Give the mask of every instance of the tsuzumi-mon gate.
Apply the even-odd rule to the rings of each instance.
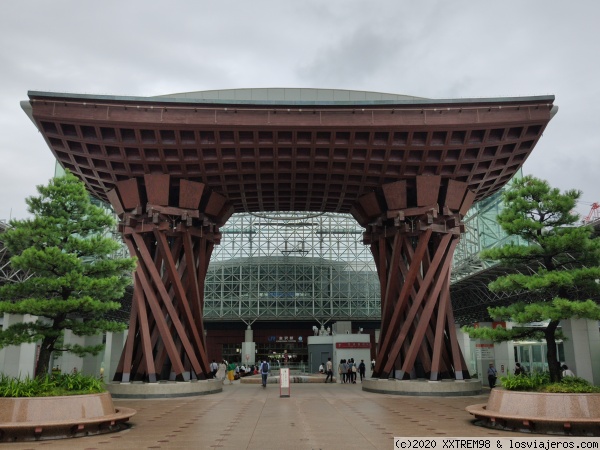
[[[553,96],[439,100],[380,93],[308,89],[245,89],[177,94],[155,97],[123,97],[31,92],[23,105],[61,165],[79,177],[93,196],[111,203],[120,220],[119,229],[131,254],[138,258],[128,336],[114,380],[159,382],[161,369],[166,362],[179,380],[206,378],[210,371],[203,322],[204,282],[213,248],[221,242],[220,230],[233,212],[301,211],[350,213],[364,229],[363,242],[371,248],[381,287],[381,324],[374,376],[385,380],[393,373],[398,379],[410,379],[418,362],[430,381],[470,379],[456,336],[449,287],[452,256],[464,228],[463,217],[474,202],[486,198],[504,186],[526,161],[556,111]]]

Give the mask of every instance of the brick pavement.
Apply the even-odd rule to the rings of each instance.
[[[11,449],[255,449],[295,449],[360,450],[393,448],[393,436],[405,436],[440,437],[445,436],[482,436],[493,437],[524,436],[517,433],[492,430],[471,425],[472,417],[463,409],[468,405],[487,402],[487,394],[473,397],[412,397],[378,394],[363,392],[359,384],[292,384],[290,398],[281,398],[278,385],[261,386],[236,383],[224,386],[223,393],[204,396],[173,399],[145,400],[115,400],[115,404],[134,408],[139,412],[130,420],[131,428],[118,433],[63,440],[0,444],[0,450]]]

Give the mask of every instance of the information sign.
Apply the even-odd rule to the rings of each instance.
[[[489,360],[487,359],[493,360],[494,358],[494,344],[476,344],[476,358],[479,360]]]
[[[290,397],[291,390],[290,383],[290,368],[280,368],[280,397]]]
[[[368,342],[337,342],[336,344],[336,348],[351,349],[369,349],[372,345]]]

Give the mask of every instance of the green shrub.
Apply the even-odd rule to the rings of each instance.
[[[600,387],[594,386],[590,384],[587,380],[577,377],[566,377],[562,379],[560,383],[553,383],[543,387],[543,392],[560,393],[591,393],[600,392]]]
[[[529,391],[555,393],[587,393],[600,392],[600,387],[594,386],[584,379],[576,377],[566,377],[557,383],[551,383],[549,373],[547,372],[536,372],[532,374],[510,375],[504,376],[500,378],[503,387],[508,390],[519,391]]]
[[[532,374],[510,375],[504,376],[500,378],[503,387],[508,390],[523,391],[534,391],[538,390],[543,386],[549,383],[550,379],[549,373],[545,372],[536,372]]]
[[[41,377],[32,378],[28,377],[21,379],[0,374],[0,397],[41,397],[52,396],[75,395],[100,393],[105,391],[103,382],[97,378],[77,373],[78,374],[54,374]]]

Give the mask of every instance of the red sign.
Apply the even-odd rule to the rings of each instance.
[[[372,345],[368,342],[340,342],[336,343],[336,348],[344,348],[363,349],[369,349]]]

